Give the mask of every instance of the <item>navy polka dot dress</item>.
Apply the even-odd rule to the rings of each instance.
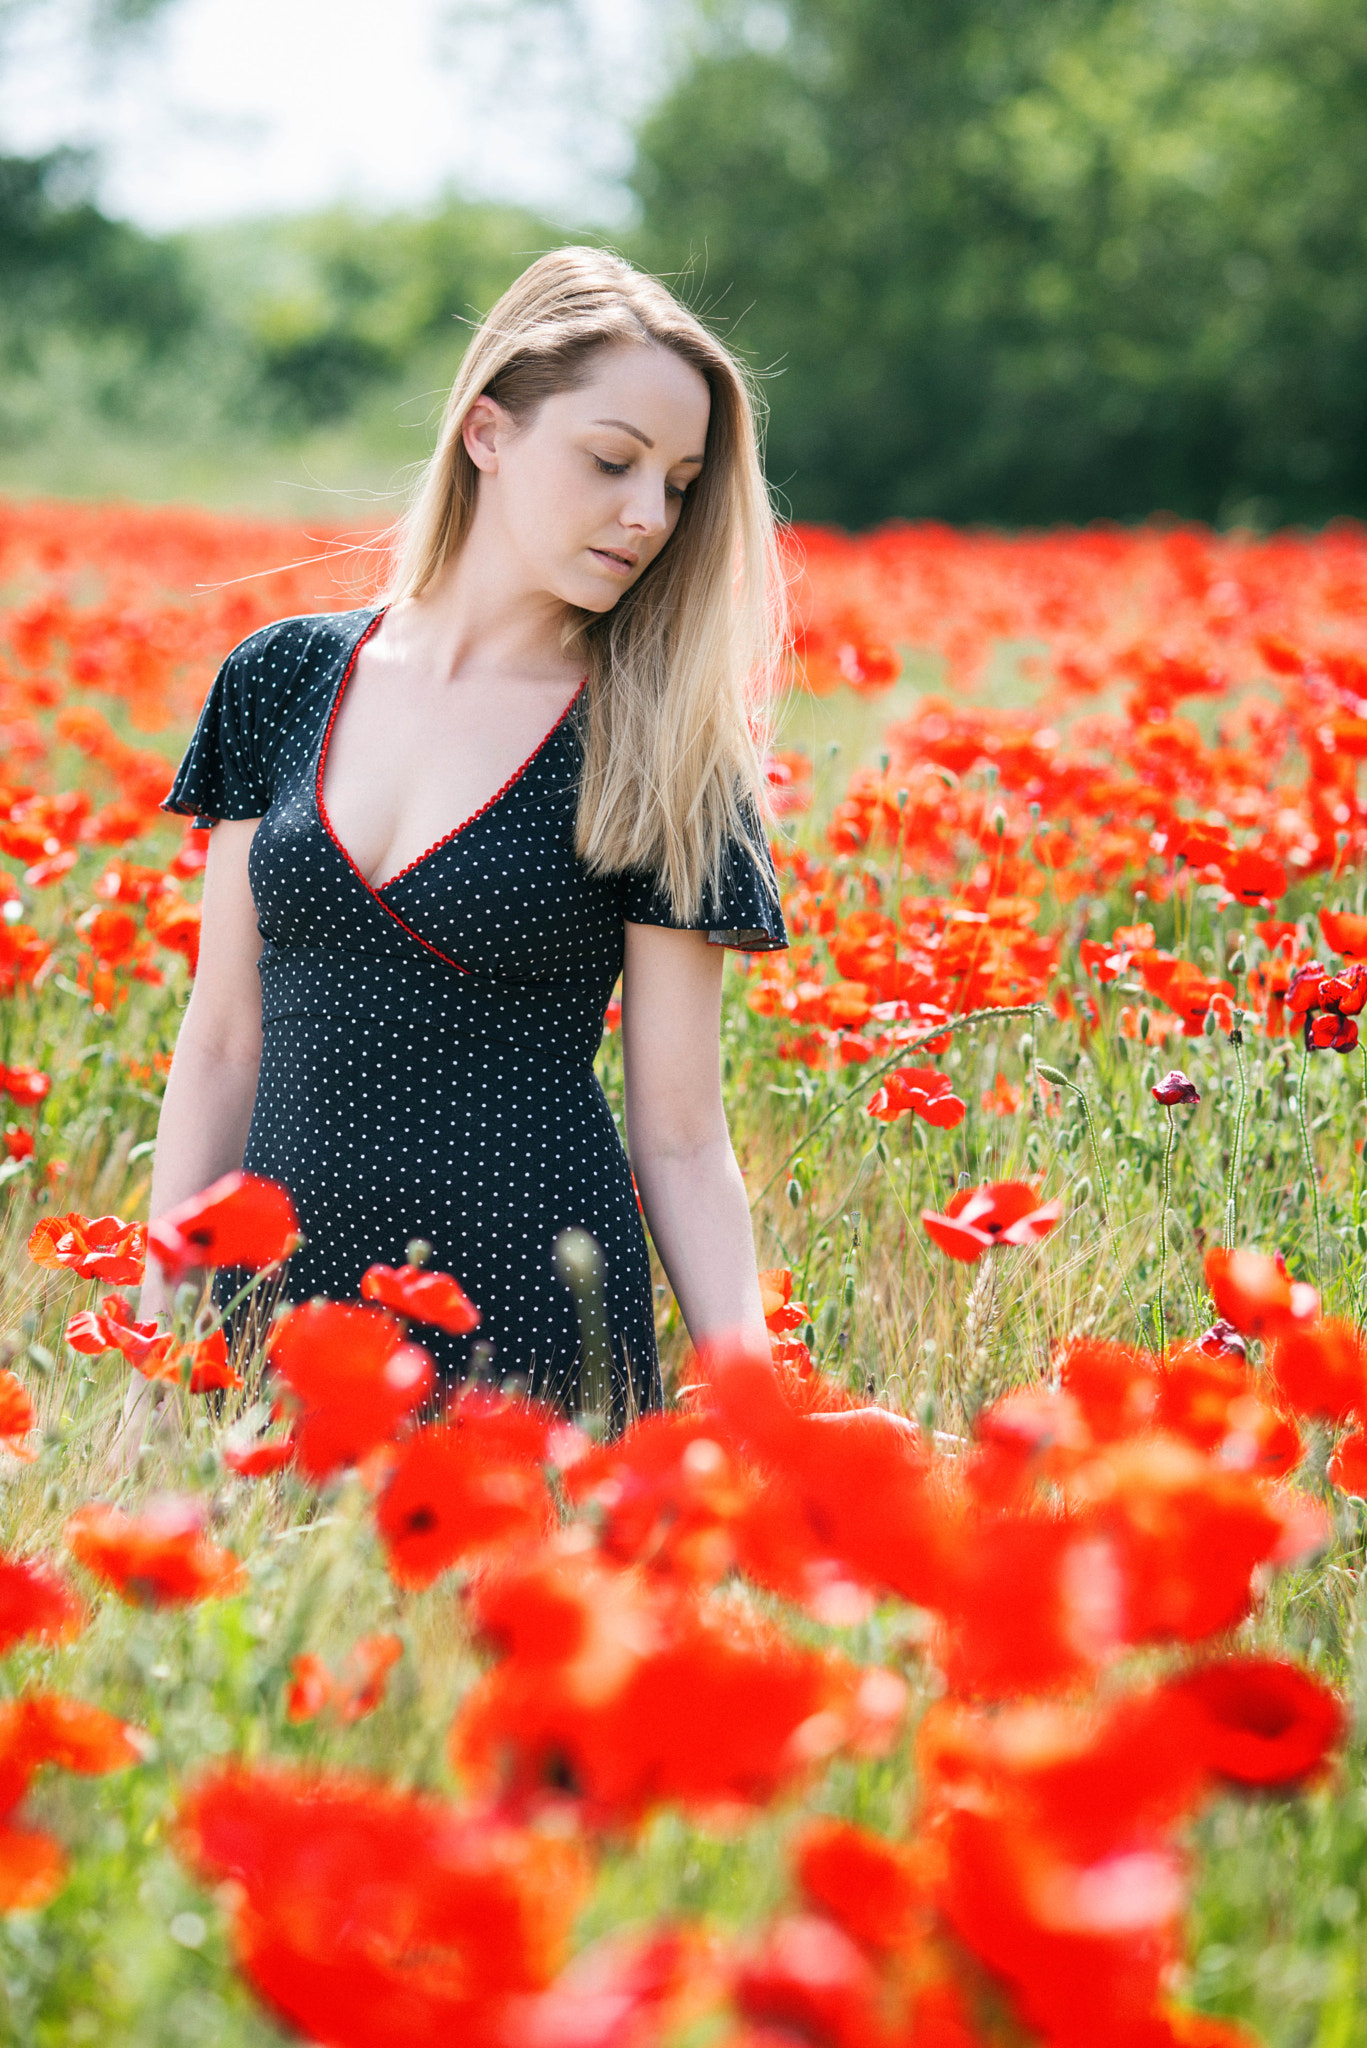
[[[371,889],[332,831],[320,794],[329,733],[360,648],[383,610],[285,620],[251,635],[222,665],[164,808],[213,820],[259,818],[248,866],[262,940],[263,1057],[244,1165],[289,1187],[306,1241],[285,1270],[286,1298],[354,1299],[369,1264],[401,1264],[411,1238],[430,1241],[436,1267],[453,1272],[482,1312],[479,1330],[465,1338],[427,1329],[420,1334],[447,1376],[463,1376],[477,1343],[496,1377],[523,1376],[535,1392],[575,1405],[580,1339],[573,1298],[554,1270],[553,1241],[570,1225],[586,1229],[602,1249],[618,1401],[653,1407],[660,1397],[649,1260],[627,1158],[593,1068],[606,1005],[623,964],[624,922],[676,926],[665,894],[645,873],[590,874],[573,849],[581,747],[574,704],[503,790],[383,888]],[[701,922],[715,943],[767,951],[787,944],[773,884],[739,842],[728,850],[721,896]]]

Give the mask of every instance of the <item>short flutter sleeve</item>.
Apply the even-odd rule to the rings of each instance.
[[[757,827],[753,837],[763,856],[760,860],[741,837],[730,838],[724,850],[719,888],[708,892],[698,919],[685,922],[675,915],[664,886],[653,876],[638,870],[627,874],[623,895],[623,914],[625,922],[679,929],[704,929],[711,943],[749,952],[764,952],[785,949],[788,944],[773,861],[763,834]]]
[[[220,821],[262,818],[272,799],[262,735],[261,660],[250,639],[226,658],[216,677],[162,809],[182,814],[193,814],[196,827]]]

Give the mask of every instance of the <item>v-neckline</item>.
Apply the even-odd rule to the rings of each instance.
[[[389,607],[380,607],[356,640],[337,685],[320,743],[315,779],[315,798],[318,817],[327,835],[366,891],[393,915],[397,915],[384,900],[386,893],[424,864],[492,810],[523,777],[573,712],[585,689],[588,677],[582,678],[570,702],[527,757],[492,796],[384,883],[376,885],[365,875],[342,842],[331,821],[323,795],[325,767],[333,729],[362,648],[376,630]]]

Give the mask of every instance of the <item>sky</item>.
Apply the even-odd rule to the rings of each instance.
[[[59,142],[94,146],[103,162],[99,196],[106,210],[155,231],[271,213],[299,212],[342,199],[377,208],[419,206],[446,188],[523,203],[563,221],[620,225],[630,216],[621,178],[628,165],[630,124],[653,90],[662,60],[659,29],[668,0],[580,0],[588,31],[567,41],[543,29],[528,42],[515,42],[495,0],[481,0],[488,19],[452,27],[449,0],[173,0],[165,16],[133,44],[95,58],[78,32],[80,0],[50,0],[12,30],[0,76],[0,152],[34,155]]]

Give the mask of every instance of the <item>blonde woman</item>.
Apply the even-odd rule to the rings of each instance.
[[[291,1189],[306,1240],[285,1271],[286,1296],[356,1299],[362,1271],[424,1238],[481,1310],[473,1337],[426,1332],[446,1374],[460,1376],[479,1342],[495,1373],[575,1404],[580,1326],[553,1249],[566,1228],[586,1230],[601,1249],[617,1405],[655,1406],[661,1397],[644,1216],[694,1340],[734,1330],[765,1341],[748,1204],[725,1124],[718,1073],[723,949],[786,945],[764,830],[750,694],[770,679],[778,600],[773,530],[746,379],[727,350],[663,286],[605,252],[569,247],[533,263],[474,333],[398,549],[389,595],[375,608],[282,621],[250,636],[223,664],[166,805],[211,825],[200,968],[178,1042],[160,1126],[151,1206],[158,1214],[240,1164]],[[629,1160],[593,1071],[606,1004],[621,971]],[[155,1272],[142,1298],[145,1315],[167,1306]]]

